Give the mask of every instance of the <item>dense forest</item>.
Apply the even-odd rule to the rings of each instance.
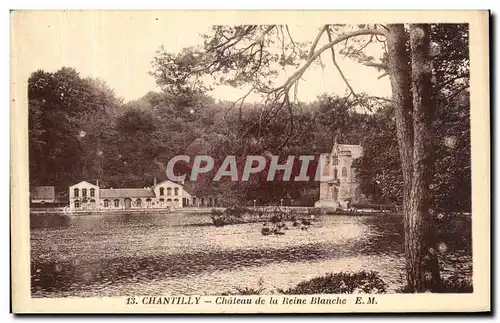
[[[330,151],[336,137],[339,143],[364,145],[365,154],[356,163],[363,192],[377,203],[401,203],[402,178],[390,104],[381,104],[370,111],[359,107],[353,100],[325,95],[310,103],[294,104],[295,117],[293,133],[284,140],[286,114],[277,113],[267,124],[259,122],[263,108],[258,104],[239,104],[217,101],[205,94],[185,91],[163,92],[150,92],[137,101],[123,102],[104,81],[82,77],[73,68],[62,68],[54,73],[38,70],[29,78],[29,119],[30,185],[55,185],[59,191],[65,192],[68,186],[82,180],[99,181],[102,187],[140,187],[152,185],[153,178],[165,179],[165,165],[175,155],[207,155],[223,159],[227,154],[242,157],[253,154],[314,155]],[[436,123],[436,165],[433,188],[436,207],[446,210],[470,210],[470,136],[468,95],[457,95],[452,105],[448,103],[438,110]],[[200,181],[186,184],[194,194],[199,190],[209,191],[228,203],[235,203],[247,199],[257,199],[262,203],[274,203],[285,196],[293,198],[298,204],[311,205],[319,197],[318,182],[269,182],[257,178],[248,182],[220,182]]]

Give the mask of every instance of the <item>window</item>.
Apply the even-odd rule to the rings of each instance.
[[[164,201],[165,201],[163,198],[159,200],[160,207],[163,207],[164,205]]]
[[[171,196],[171,189],[169,186],[167,189],[167,195],[170,196]]]
[[[104,206],[105,208],[109,207],[109,200],[105,199],[107,200],[104,200]]]
[[[179,201],[176,197],[174,200],[175,203],[178,203]]]
[[[80,202],[79,201],[75,201],[74,203],[74,207],[76,208],[80,208]]]
[[[167,201],[167,202],[171,203],[169,202],[172,202],[172,199],[168,198]]]
[[[136,201],[136,205],[137,207],[141,207],[142,206],[142,202],[141,199],[137,199]]]
[[[342,175],[343,177],[347,177],[347,171],[346,167],[343,167],[342,170]]]
[[[74,197],[77,197],[75,198],[79,197],[79,190],[80,189],[76,188],[74,190]]]
[[[147,207],[151,207],[151,202],[153,201],[149,198],[147,198],[146,201]]]
[[[337,179],[338,177],[338,172],[336,168],[334,170],[334,179]]]
[[[91,199],[90,202],[90,206],[91,208],[95,208],[96,201],[93,199]]]
[[[82,197],[87,197],[87,189],[83,188],[85,189],[82,189]]]
[[[179,192],[179,188],[175,187],[177,188],[174,188],[174,195],[176,196],[180,195],[178,194]]]
[[[338,165],[338,158],[339,157],[335,156],[333,158],[333,165]]]
[[[96,189],[92,188],[90,190],[90,197],[95,197],[95,190]]]
[[[160,192],[160,196],[164,196],[164,189],[162,186],[159,191]]]
[[[116,199],[114,201],[114,207],[119,207],[119,201],[120,200]]]

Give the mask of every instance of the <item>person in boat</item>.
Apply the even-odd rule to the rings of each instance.
[[[304,218],[306,217],[302,218],[300,222],[300,226],[301,230],[306,230],[310,228],[308,227],[310,227],[312,223],[310,222],[312,222],[310,218]]]
[[[288,229],[285,223],[283,222],[279,222],[277,225],[278,229],[281,230],[288,230]]]
[[[267,223],[268,222],[265,222],[262,227],[261,231],[262,235],[267,235],[271,234],[271,231]]]
[[[275,223],[275,225],[273,227],[272,233],[276,235],[282,235],[286,234],[281,230],[283,230],[284,224],[281,222],[277,222],[279,223]]]
[[[277,235],[283,235],[286,234],[282,231],[283,227],[281,224],[282,223],[280,223],[276,225],[273,231],[274,234]]]

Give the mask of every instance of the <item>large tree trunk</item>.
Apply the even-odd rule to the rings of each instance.
[[[434,232],[429,214],[429,185],[432,178],[432,165],[431,126],[433,107],[431,76],[432,71],[429,53],[429,29],[427,25],[411,26],[411,50],[407,50],[407,34],[402,24],[388,25],[388,33],[387,37],[389,69],[395,113],[397,136],[403,174],[404,187],[403,198],[404,210],[405,254],[408,292],[422,292],[429,289],[436,291],[440,284],[436,253],[435,249],[428,249],[433,242],[432,233]]]
[[[435,103],[432,88],[432,58],[430,54],[430,24],[417,24],[410,27],[410,37],[412,76],[414,145],[413,154],[413,171],[409,207],[409,213],[410,217],[407,226],[407,244],[411,253],[407,255],[407,259],[413,263],[411,274],[415,276],[413,288],[418,292],[429,291],[438,291],[441,285],[435,238],[435,230],[430,212],[430,185],[432,180],[434,159],[433,150],[432,122],[435,110]]]

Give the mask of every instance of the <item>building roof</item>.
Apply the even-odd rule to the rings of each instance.
[[[32,186],[30,193],[30,197],[31,199],[35,199],[50,200],[55,198],[55,190],[54,186],[34,186],[33,188]]]
[[[184,189],[183,191],[185,199],[186,198],[192,199],[190,198],[194,197],[188,192]]]
[[[332,149],[332,153],[334,153],[334,152],[337,147],[339,154],[347,152],[351,154],[352,158],[358,158],[362,155],[363,151],[363,147],[361,145],[343,144],[339,144],[335,143]]]
[[[74,184],[71,186],[70,187],[76,186],[81,184],[85,184],[85,185],[97,187],[98,186],[87,181],[82,181],[80,182],[79,182],[75,184]]]
[[[162,186],[166,184],[177,186],[181,186],[182,188],[182,184],[180,183],[179,183],[172,181],[168,180],[164,180],[158,183],[153,187]]]
[[[358,149],[363,146],[359,145],[347,144],[339,144],[339,147],[342,149],[350,149],[355,148],[353,149]]]
[[[151,198],[155,197],[155,192],[149,189],[137,188],[120,188],[116,189],[99,189],[100,198],[145,198],[149,197]]]

